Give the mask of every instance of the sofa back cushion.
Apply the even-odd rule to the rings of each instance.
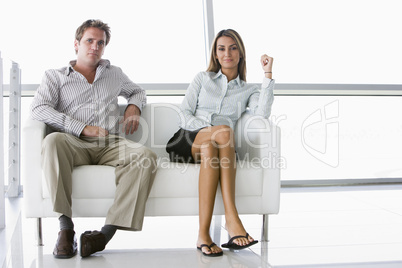
[[[179,104],[163,103],[155,103],[153,104],[147,104],[142,111],[139,128],[134,134],[123,135],[128,139],[135,141],[146,146],[156,153],[160,157],[169,157],[165,149],[168,141],[179,128],[179,117],[180,111]],[[123,116],[126,105],[120,105],[121,116],[122,114]]]

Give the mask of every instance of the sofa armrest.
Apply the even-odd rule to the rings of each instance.
[[[280,152],[280,141],[281,135],[279,127],[271,121],[260,116],[253,115],[249,113],[245,113],[238,122],[235,129],[236,137],[236,150],[239,156],[239,160],[249,161],[252,166],[263,168],[263,177],[264,177],[262,189],[263,204],[264,208],[262,210],[266,211],[266,214],[277,214],[279,211],[281,179],[280,176],[280,171],[284,164]]]
[[[280,138],[281,136],[279,127],[269,120],[260,116],[245,112],[239,120],[235,128],[236,138],[236,151],[238,154],[240,160],[252,161],[254,159],[260,159],[268,157],[270,158],[274,157],[275,158],[280,157]]]
[[[41,157],[41,153],[42,141],[48,132],[48,127],[44,123],[31,119],[27,119],[22,128],[21,143],[21,173],[24,189],[28,189],[24,193],[24,198],[25,202],[30,203],[33,208],[32,204],[40,204],[43,198],[42,195],[42,180]],[[33,211],[26,211],[27,217]]]

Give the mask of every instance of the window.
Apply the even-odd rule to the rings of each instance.
[[[261,54],[266,53],[273,56],[276,60],[274,64],[274,75],[278,83],[318,83],[341,84],[402,84],[402,49],[402,36],[399,29],[402,22],[398,0],[342,0],[332,1],[310,0],[291,0],[279,1],[253,0],[245,2],[240,0],[215,0],[214,5],[214,14],[215,32],[228,28],[232,28],[239,32],[245,44],[247,53],[248,81],[253,82],[260,82],[262,75],[259,59]]]
[[[285,165],[281,172],[281,180],[324,180],[347,179],[389,179],[402,177],[402,168],[400,164],[402,159],[402,125],[399,118],[402,111],[402,97],[384,96],[276,96],[273,106],[271,120],[281,126],[281,156]]]
[[[61,4],[50,0],[40,0],[36,1],[23,0],[19,1],[3,1],[0,11],[0,24],[7,27],[0,27],[0,35],[2,39],[0,46],[3,57],[18,62],[23,71],[22,84],[39,84],[46,69],[63,67],[67,65],[70,60],[75,59],[74,45],[75,29],[86,19],[100,19],[110,25],[112,33],[111,42],[106,48],[104,58],[109,59],[111,63],[120,67],[134,81],[138,83],[189,83],[196,73],[205,69],[205,56],[202,1],[174,0],[130,1],[116,0],[112,2],[104,0],[94,2],[74,0]]]
[[[262,54],[266,53],[275,57],[274,70],[277,91],[271,117],[282,129],[282,156],[285,165],[282,170],[282,180],[313,180],[391,178],[402,178],[402,169],[397,167],[402,160],[401,123],[397,120],[402,111],[402,97],[381,96],[342,96],[345,91],[351,92],[350,88],[373,86],[379,95],[387,95],[381,89],[392,87],[400,94],[402,79],[402,37],[399,33],[399,27],[402,23],[398,0],[352,0],[348,1],[292,0],[275,1],[267,0],[206,0],[208,4],[213,3],[213,16],[215,34],[222,29],[231,28],[239,32],[243,39],[247,52],[248,82],[260,83],[263,75],[259,60]],[[204,39],[203,0],[156,0],[127,2],[122,0],[92,2],[73,0],[61,7],[52,0],[21,1],[5,1],[0,9],[0,23],[7,26],[0,28],[2,57],[16,61],[22,68],[22,84],[39,84],[44,70],[65,66],[69,60],[75,58],[73,45],[75,30],[85,19],[98,18],[108,23],[112,30],[112,39],[103,56],[122,69],[135,82],[163,89],[169,94],[178,89],[181,93],[197,72],[206,69],[205,43]],[[299,97],[313,86],[320,89],[324,84],[335,84],[328,96],[307,95]],[[280,90],[289,85],[293,91],[288,96]],[[4,68],[4,80],[7,85],[9,77],[9,68]],[[152,97],[148,101],[167,100],[166,96]],[[26,117],[29,100],[23,107]],[[180,102],[183,96],[175,96],[175,102]],[[342,84],[354,84],[348,87]]]

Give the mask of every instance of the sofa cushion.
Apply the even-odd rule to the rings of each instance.
[[[195,164],[189,164],[164,162],[159,164],[155,181],[150,193],[150,198],[198,197],[198,177],[200,165]],[[114,168],[109,166],[84,165],[74,168],[72,176],[73,178],[73,188],[72,199],[113,199],[115,192],[115,181]],[[246,162],[242,161],[238,163],[236,182],[236,196],[258,196],[262,195],[263,169],[254,167]],[[45,182],[43,182],[43,194],[44,198],[49,198],[49,194]],[[219,189],[217,195],[222,195]]]
[[[200,165],[196,164],[192,164],[174,163],[170,162],[168,163],[163,163],[159,165],[155,181],[150,194],[150,198],[155,197],[198,197],[198,180]],[[263,170],[260,168],[251,167],[250,165],[244,164],[242,167],[237,169],[236,186],[236,196],[260,196],[262,193],[262,186]],[[221,195],[221,191],[219,190],[216,195]],[[251,179],[255,182],[250,183]]]

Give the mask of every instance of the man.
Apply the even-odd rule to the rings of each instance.
[[[120,68],[110,65],[109,61],[101,58],[110,39],[110,29],[108,25],[98,20],[87,20],[76,31],[75,49],[77,58],[64,68],[46,71],[44,78],[35,95],[31,108],[31,115],[34,119],[44,122],[57,131],[48,135],[43,141],[42,154],[42,167],[51,196],[55,212],[60,213],[60,230],[53,254],[57,258],[71,258],[77,254],[77,245],[72,218],[71,200],[72,184],[71,174],[75,166],[93,164],[115,166],[116,184],[115,200],[108,212],[105,224],[100,231],[87,231],[80,236],[80,255],[86,257],[98,251],[102,251],[118,229],[137,231],[142,230],[145,206],[155,175],[156,154],[148,149],[116,135],[119,131],[119,121],[118,96],[126,97],[128,104],[122,122],[122,132],[132,134],[138,128],[141,111],[146,102],[146,95],[144,90],[129,79]]]

